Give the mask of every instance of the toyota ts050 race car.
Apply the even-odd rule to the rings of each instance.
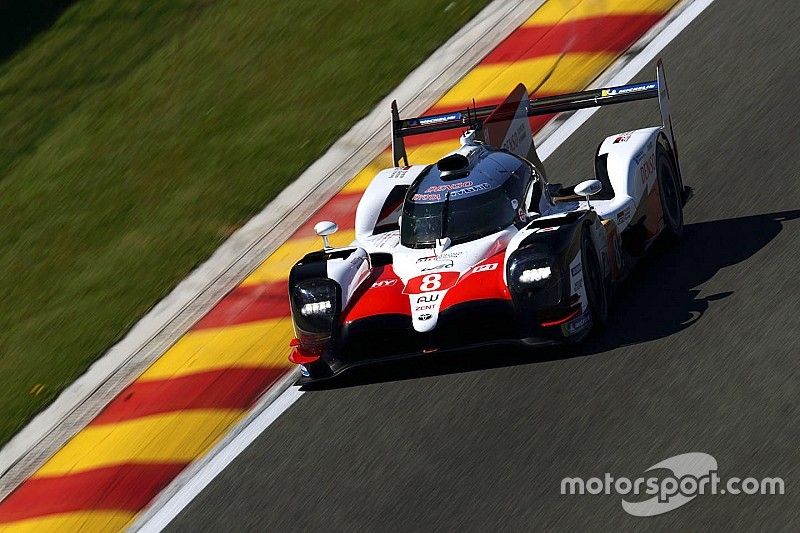
[[[392,106],[392,145],[395,167],[377,173],[358,204],[355,220],[356,242],[345,248],[330,248],[327,237],[338,228],[334,222],[319,222],[314,229],[323,239],[324,249],[306,255],[291,269],[288,287],[295,333],[290,360],[300,366],[304,382],[331,377],[350,367],[372,361],[507,341],[536,345],[581,341],[594,326],[608,317],[610,295],[659,236],[680,237],[683,226],[683,207],[691,191],[683,185],[671,120],[663,66],[659,63],[655,81],[530,100],[526,89],[521,83],[501,105],[401,120],[394,102]],[[662,125],[611,135],[600,144],[595,157],[596,178],[567,188],[549,182],[534,145],[528,117],[658,97]],[[453,129],[463,129],[459,148],[434,164],[408,165],[404,137]]]

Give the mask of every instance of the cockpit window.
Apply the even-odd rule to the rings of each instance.
[[[398,220],[401,213],[402,207],[406,192],[410,188],[406,185],[404,186],[395,186],[387,196],[379,214],[374,230],[374,234],[384,233],[390,231],[394,231],[398,229]]]
[[[514,223],[518,213],[519,200],[510,196],[506,187],[500,187],[477,195],[452,199],[452,194],[443,193],[444,201],[432,203],[417,203],[407,200],[404,204],[401,222],[401,245],[412,248],[433,247],[436,239],[447,237],[455,244],[477,239],[499,231]]]

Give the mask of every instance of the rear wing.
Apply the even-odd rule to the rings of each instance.
[[[674,139],[670,114],[669,97],[663,65],[660,59],[657,66],[657,80],[539,98],[529,99],[526,106],[528,117],[538,116],[648,99],[658,98],[660,107],[663,128],[673,146],[677,159],[677,150]],[[401,159],[405,165],[409,164],[404,142],[405,137],[454,129],[472,129],[482,138],[483,127],[487,119],[504,104],[470,108],[460,111],[404,119],[400,118],[396,101],[391,103],[392,123],[392,148],[394,165],[399,166]]]

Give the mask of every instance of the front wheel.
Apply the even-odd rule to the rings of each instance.
[[[592,319],[595,326],[601,325],[608,318],[609,306],[608,287],[599,262],[596,251],[589,234],[588,229],[584,229],[582,237],[581,248],[583,271],[583,279],[588,302],[588,306],[592,315]]]

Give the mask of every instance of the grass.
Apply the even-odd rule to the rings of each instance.
[[[0,65],[0,319],[0,442],[4,442],[94,361],[229,234],[260,209],[443,42],[484,6],[486,2],[439,0],[340,1],[240,0],[219,3],[207,0],[81,0],[65,11],[55,23]]]

